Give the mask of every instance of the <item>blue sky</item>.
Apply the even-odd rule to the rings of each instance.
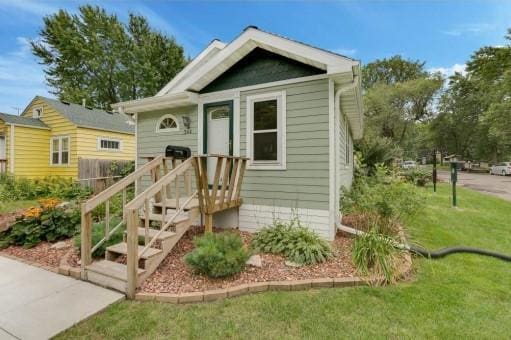
[[[375,59],[400,54],[407,58],[426,61],[427,68],[450,74],[454,70],[460,70],[473,51],[484,45],[505,45],[504,36],[507,28],[511,26],[511,1],[301,1],[297,2],[289,1],[274,2],[268,1],[223,2],[205,1],[118,1],[89,1],[88,3],[101,5],[125,20],[129,11],[145,15],[154,27],[175,37],[185,48],[187,55],[193,57],[215,37],[227,42],[233,39],[246,25],[256,25],[262,29],[278,33],[304,42],[347,55],[366,63]],[[75,13],[82,1],[0,0],[0,99],[0,112],[16,113],[19,108],[24,108],[34,95],[48,95],[42,68],[31,54],[27,43],[38,36],[43,16],[64,8]]]

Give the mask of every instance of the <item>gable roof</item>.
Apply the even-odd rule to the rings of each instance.
[[[32,127],[42,128],[49,129],[47,125],[45,124],[40,120],[35,118],[31,118],[14,115],[10,114],[0,113],[0,120],[2,120],[7,123],[17,125]]]
[[[109,112],[104,110],[85,107],[82,105],[64,102],[54,99],[38,96],[35,98],[39,98],[45,101],[55,110],[61,114],[67,119],[77,126],[82,127],[109,131],[133,134],[135,133],[135,129],[133,121],[130,116],[123,113]]]
[[[257,47],[323,70],[328,74],[351,72],[353,67],[361,66],[359,62],[351,58],[275,34],[264,31],[253,26],[249,26],[229,44],[217,45],[214,53],[203,53],[212,48],[211,45],[193,61],[201,66],[183,70],[155,96],[168,95],[185,91],[198,92]]]

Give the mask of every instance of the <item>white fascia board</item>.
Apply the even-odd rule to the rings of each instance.
[[[226,44],[218,40],[214,40],[182,70],[164,87],[155,95],[158,96],[162,96],[168,94],[169,92],[173,92],[174,88],[192,72],[196,69],[199,64],[206,58],[210,58],[224,48]]]
[[[123,112],[138,113],[160,109],[176,107],[197,104],[198,100],[198,94],[184,91],[186,92],[182,92],[158,97],[155,96],[136,100],[117,103],[113,104],[112,107]]]
[[[187,79],[180,84],[180,89],[189,89],[197,91],[207,85],[206,81],[214,79],[218,76],[226,69],[242,58],[257,46],[271,46],[274,51],[279,50],[285,52],[289,57],[306,62],[314,66],[323,65],[321,68],[325,69],[328,73],[334,73],[351,71],[353,66],[358,65],[358,62],[350,59],[300,43],[293,41],[255,29],[249,29],[242,34],[218,53],[209,61],[201,67]],[[243,49],[245,44],[251,44],[249,48]],[[236,53],[244,49],[243,53]]]

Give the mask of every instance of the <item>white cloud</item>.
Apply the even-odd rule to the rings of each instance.
[[[352,56],[356,54],[357,52],[357,50],[356,49],[340,48],[336,48],[338,49],[333,49],[333,52],[343,55],[348,56]]]
[[[0,93],[3,93],[0,97],[0,112],[11,113],[17,113],[16,108],[24,108],[35,95],[48,95],[45,85],[44,73],[41,66],[37,64],[34,56],[32,56],[29,43],[30,39],[23,37],[16,37],[17,46],[15,50],[2,53],[0,53]]]
[[[433,67],[428,70],[431,73],[441,73],[445,78],[449,77],[453,75],[457,72],[462,74],[463,75],[467,74],[466,73],[466,64],[457,64],[457,63],[449,67]]]
[[[0,0],[0,7],[5,8],[11,8],[22,12],[26,12],[40,16],[50,14],[57,12],[59,8],[43,2],[38,0],[35,1],[31,0],[18,0],[14,1],[10,0]]]
[[[458,36],[469,34],[478,34],[494,30],[497,26],[495,24],[481,23],[476,23],[472,24],[459,24],[454,26],[448,30],[442,31],[445,35]]]

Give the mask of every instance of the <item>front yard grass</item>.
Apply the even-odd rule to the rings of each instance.
[[[313,290],[301,292],[270,292],[210,303],[189,305],[176,305],[153,303],[125,302],[119,303],[62,334],[60,338],[172,338],[314,338],[318,339],[349,338],[508,338],[511,333],[511,263],[485,257],[467,254],[456,254],[441,260],[414,259],[416,273],[413,280],[386,287],[367,287]],[[458,190],[459,209],[450,207],[449,187],[443,183],[435,195],[428,187],[428,203],[426,208],[408,221],[407,228],[411,241],[432,249],[455,245],[482,247],[511,254],[511,202],[506,201],[462,188]]]

